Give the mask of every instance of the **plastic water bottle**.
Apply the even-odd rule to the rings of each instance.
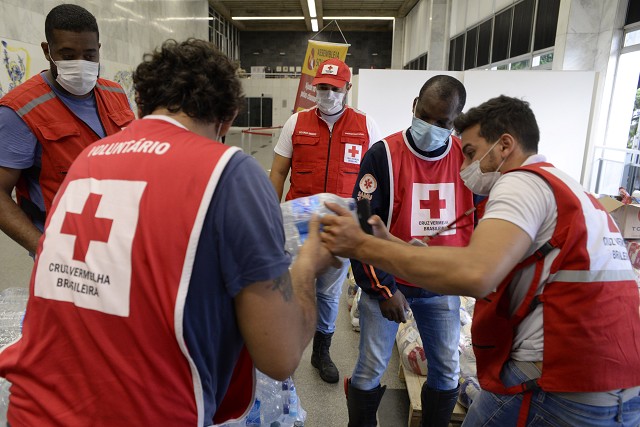
[[[260,408],[261,404],[259,399],[256,397],[254,404],[246,418],[246,423],[244,424],[248,427],[250,426],[253,427],[260,427],[261,423],[260,416]]]
[[[285,427],[302,426],[306,417],[306,411],[301,407],[295,387],[292,379],[290,378],[282,382],[282,395],[283,409],[281,418],[279,420],[280,426]]]
[[[9,390],[11,383],[4,378],[0,378],[0,421],[1,425],[6,425],[7,421],[7,413],[9,401],[10,394]]]
[[[289,390],[289,413],[292,418],[297,420],[298,414],[298,399],[294,383],[292,382],[291,382]]]
[[[290,391],[289,389],[290,385],[290,381],[291,380],[287,379],[282,382],[282,393],[281,395],[282,399],[283,415],[285,419],[289,418],[290,414]]]
[[[20,338],[22,331],[22,323],[29,294],[29,290],[25,288],[7,288],[0,293],[0,346],[6,345]]]
[[[281,204],[286,240],[284,249],[294,257],[308,236],[308,225],[312,215],[315,214],[322,216],[326,214],[333,214],[333,212],[325,206],[325,202],[330,202],[335,203],[349,210],[357,221],[356,210],[356,203],[354,199],[350,198],[343,198],[334,194],[328,193],[321,193],[310,196],[291,200]]]
[[[264,374],[257,370],[256,397],[260,399],[261,405],[260,409],[261,423],[263,425],[269,426],[274,422],[278,420],[282,414],[282,400],[281,393],[282,387],[281,382],[273,379]]]

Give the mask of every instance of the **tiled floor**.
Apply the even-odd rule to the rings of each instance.
[[[303,407],[308,413],[305,427],[341,427],[347,425],[347,409],[342,383],[342,378],[351,374],[357,356],[359,335],[352,330],[345,299],[343,297],[331,349],[333,359],[340,371],[341,379],[338,384],[326,384],[319,377],[316,370],[310,365],[311,345],[305,352],[299,367],[293,377]],[[380,427],[398,427],[407,425],[409,403],[404,384],[397,378],[399,358],[395,349],[388,369],[382,381],[388,388],[383,398],[379,415]],[[9,287],[28,286],[33,261],[24,250],[0,232],[0,290]],[[254,156],[267,172],[270,168],[273,154],[273,150],[279,131],[273,131],[273,136],[243,134],[236,130],[231,130],[226,139],[227,144],[241,147],[245,152]]]

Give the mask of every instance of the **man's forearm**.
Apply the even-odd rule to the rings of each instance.
[[[384,240],[368,235],[355,250],[354,257],[368,264],[374,265],[379,269],[436,293],[444,294],[476,296],[477,288],[476,281],[478,276],[464,254],[465,248],[447,247],[430,247],[420,248],[401,242]],[[393,253],[392,257],[387,255]]]
[[[281,201],[282,199],[282,195],[284,186],[284,182],[286,178],[286,177],[279,173],[272,170],[269,176],[269,178],[278,196],[278,200]]]
[[[302,338],[305,343],[309,342],[313,335],[316,327],[317,321],[316,294],[315,281],[316,277],[314,268],[301,260],[297,260],[293,265],[291,269],[291,273],[294,296],[301,308],[301,330]]]
[[[42,233],[36,228],[28,217],[13,200],[10,196],[0,191],[0,229],[12,239],[30,252],[34,253],[36,252],[39,239]]]

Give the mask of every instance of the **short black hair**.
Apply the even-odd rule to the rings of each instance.
[[[172,39],[165,41],[159,49],[144,55],[142,63],[138,66],[133,75],[134,87],[136,91],[136,101],[142,116],[148,115],[158,108],[166,108],[173,113],[181,111],[197,121],[208,123],[231,120],[240,109],[244,101],[241,84],[236,72],[237,68],[228,58],[211,43],[206,41],[191,38],[180,43]]]
[[[79,6],[71,4],[62,4],[53,8],[48,14],[45,20],[45,38],[50,45],[53,41],[53,30],[61,30],[75,32],[95,32],[99,41],[99,34],[98,25],[95,17],[87,10]]]
[[[456,95],[458,102],[458,112],[461,112],[466,102],[466,90],[463,84],[459,80],[447,75],[436,75],[425,82],[425,83],[420,90],[418,100],[422,97],[423,93],[428,89],[433,88],[438,96],[440,100],[450,100]]]
[[[525,153],[537,153],[540,135],[538,125],[534,114],[527,102],[517,98],[501,95],[487,101],[457,117],[454,122],[455,129],[460,133],[473,126],[480,124],[479,135],[489,142],[497,141],[505,132],[517,138]]]

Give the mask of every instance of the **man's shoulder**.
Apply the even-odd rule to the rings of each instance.
[[[110,92],[114,92],[124,94],[126,97],[126,92],[120,84],[114,81],[108,80],[109,79],[98,78],[96,85],[96,89],[103,91]]]
[[[118,83],[114,81],[99,77],[96,84],[105,86],[112,87],[122,88],[122,86]]]
[[[51,90],[46,82],[40,74],[36,74],[23,83],[13,89],[0,99],[0,105],[4,105],[9,107],[14,108],[14,103],[20,103],[24,99],[28,99],[29,95],[35,97],[37,93],[41,92],[42,90],[49,91]]]
[[[366,163],[372,164],[388,165],[387,156],[387,152],[388,142],[386,138],[372,144],[367,151],[364,156],[366,159]],[[362,163],[365,163],[364,159]]]
[[[404,145],[404,134],[405,130],[400,130],[383,138],[383,141],[387,142],[389,144],[400,144],[400,143]]]
[[[353,113],[358,114],[364,116],[366,116],[366,113],[360,110],[350,106],[346,106],[347,110],[351,110]]]

